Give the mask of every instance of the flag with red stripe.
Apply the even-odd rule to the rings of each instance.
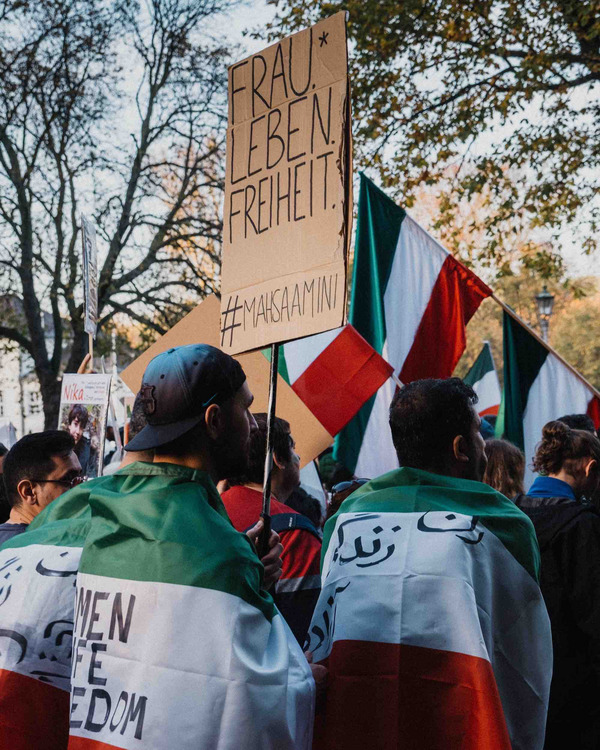
[[[538,583],[539,553],[532,523],[515,505],[487,485],[402,467],[364,485],[344,502],[339,511],[325,526],[322,566],[322,590],[310,628],[310,651],[330,669],[325,707],[317,716],[314,747],[318,750],[384,750],[542,750],[552,665],[552,645],[549,621]]]
[[[394,369],[403,383],[427,377],[450,377],[465,347],[466,341],[465,327],[483,300],[493,292],[476,276],[459,262],[365,176],[361,174],[361,182],[349,321],[366,340]],[[369,477],[375,476],[398,466],[388,427],[388,410],[395,386],[389,379],[338,436],[335,449],[336,457],[357,475]]]
[[[356,414],[359,410],[391,376],[393,368],[357,331],[353,326],[347,325],[327,332],[286,343],[280,349],[280,372],[295,392],[309,408],[333,438]]]

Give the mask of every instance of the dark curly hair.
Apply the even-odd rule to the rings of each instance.
[[[542,440],[538,445],[532,466],[535,471],[543,475],[557,474],[562,468],[571,473],[574,463],[582,459],[589,458],[595,459],[600,466],[600,440],[592,433],[582,430],[572,429],[563,422],[556,420],[548,423],[544,426],[542,433]]]
[[[259,429],[252,433],[250,437],[248,468],[245,476],[229,479],[231,485],[245,484],[249,482],[263,484],[266,452],[267,413],[258,413],[253,415]],[[274,453],[280,461],[287,462],[291,460],[293,447],[293,440],[290,433],[290,424],[286,420],[276,417],[274,421],[273,438]]]
[[[472,428],[474,417],[473,407],[479,399],[471,387],[458,378],[447,379],[425,379],[412,382],[397,391],[390,406],[389,420],[394,446],[401,466],[411,467],[425,470],[444,469],[453,440],[458,435],[468,436]]]
[[[558,421],[562,422],[572,429],[581,430],[596,434],[596,431],[593,420],[588,414],[570,414],[558,418]]]

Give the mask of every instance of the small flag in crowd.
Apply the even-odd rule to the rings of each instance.
[[[493,293],[478,277],[460,263],[366,177],[361,174],[361,182],[349,321],[377,352],[392,365],[403,384],[425,377],[447,377],[451,375],[465,347],[466,339],[465,327],[483,299]],[[388,426],[388,409],[396,386],[389,380],[365,405],[338,437],[335,450],[336,458],[358,476],[376,476],[398,466]]]
[[[477,409],[480,416],[497,415],[501,400],[501,393],[499,381],[492,354],[490,344],[486,341],[479,355],[463,380],[467,384],[472,386],[479,398]]]
[[[439,750],[542,750],[552,666],[551,628],[538,583],[539,554],[532,524],[507,498],[480,483],[403,468],[369,482],[351,495],[326,525],[323,542],[322,589],[309,632],[314,661],[324,663],[329,670],[325,709],[317,714],[314,747],[318,750],[357,750],[369,747]]]
[[[504,316],[504,389],[502,403],[496,426],[496,435],[511,441],[525,452],[526,462],[525,487],[526,491],[534,476],[530,467],[537,443],[541,440],[543,426],[548,422],[568,414],[587,413],[593,418],[596,428],[600,425],[600,400],[582,378],[569,368],[563,360],[537,340],[525,327],[505,311]]]
[[[393,369],[350,324],[324,333],[287,343],[281,347],[280,360],[280,372],[298,395],[333,437],[352,419],[363,405],[393,373]]]

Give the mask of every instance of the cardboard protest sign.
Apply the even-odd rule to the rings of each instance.
[[[206,299],[173,327],[121,373],[121,378],[135,394],[139,390],[146,367],[152,358],[172,347],[195,343],[204,343],[219,347],[219,300],[213,295]],[[301,459],[301,466],[307,464],[333,443],[333,438],[280,375],[278,381],[277,415],[289,421],[296,443],[296,449]],[[255,398],[252,408],[252,412],[267,412],[267,405],[270,364],[260,351],[236,356],[245,371],[249,386]]]
[[[85,332],[91,335],[95,338],[97,329],[98,309],[98,275],[97,258],[96,235],[95,227],[91,221],[83,215],[81,217],[83,244],[83,271],[84,293],[84,308],[85,312],[84,327]]]
[[[100,476],[102,472],[108,408],[110,395],[111,376],[104,374],[63,374],[58,428],[69,432],[75,441],[75,451],[81,464],[83,474],[90,478]]]
[[[352,217],[351,128],[345,13],[341,12],[229,67],[229,113],[224,218],[220,347],[231,354],[328,330],[345,323],[346,293],[346,264]]]

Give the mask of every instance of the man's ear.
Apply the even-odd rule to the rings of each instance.
[[[274,451],[273,454],[273,462],[276,467],[281,470],[285,469],[286,465],[286,462],[281,461],[281,460]]]
[[[37,501],[35,487],[29,479],[22,479],[17,485],[17,491],[20,499],[23,504],[30,506],[36,505]]]
[[[216,439],[221,436],[224,426],[223,413],[221,407],[217,404],[211,404],[205,411],[204,419],[207,433],[211,439]]]
[[[461,435],[457,435],[454,439],[452,444],[453,454],[456,461],[468,463],[471,460],[465,451],[465,438]]]

